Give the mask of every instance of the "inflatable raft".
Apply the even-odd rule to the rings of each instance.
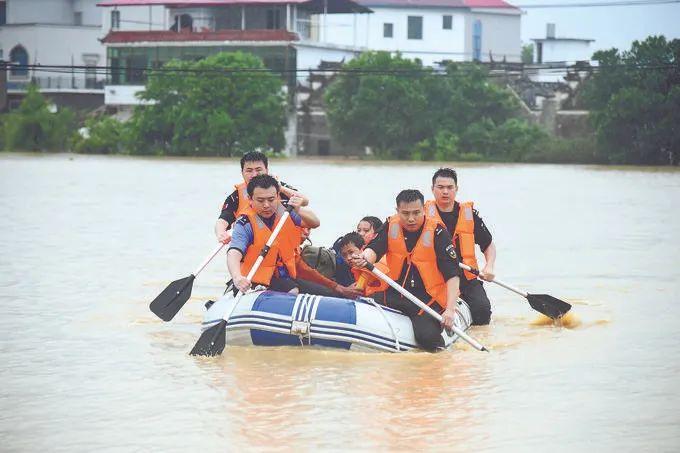
[[[411,322],[408,317],[395,310],[380,305],[368,298],[352,300],[303,294],[297,295],[268,291],[255,291],[245,295],[235,304],[236,298],[229,292],[216,302],[207,304],[203,324],[203,330],[210,328],[228,315],[226,345],[256,346],[313,346],[348,350],[398,352],[417,349]],[[465,302],[459,300],[458,314],[454,323],[463,331],[467,330],[471,323],[470,309]],[[445,346],[449,347],[458,339],[458,335],[442,332]]]

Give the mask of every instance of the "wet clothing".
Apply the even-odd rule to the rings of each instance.
[[[219,218],[226,221],[229,226],[233,225],[237,218],[236,214],[239,209],[239,205],[243,196],[247,196],[247,192],[242,192],[240,195],[238,189],[232,192],[225,200],[222,206]],[[281,200],[285,207],[288,200],[288,197],[282,193],[280,193]],[[279,181],[280,185],[292,190],[297,190],[284,182]],[[240,184],[235,187],[241,186]]]
[[[479,245],[480,249],[484,252],[492,242],[493,237],[476,209],[473,210],[474,231],[475,243]],[[460,203],[454,201],[454,207],[452,212],[442,212],[437,208],[439,216],[449,232],[455,231],[455,227],[458,222],[458,219],[460,211]],[[460,257],[460,249],[459,244],[456,244],[456,251]]]
[[[437,258],[437,266],[443,277],[444,281],[459,275],[458,259],[451,244],[452,240],[450,235],[445,228],[438,226],[434,232],[434,247]],[[410,266],[405,262],[396,281],[405,287],[410,292],[420,299],[431,300],[425,290],[425,286],[416,266]],[[372,249],[376,254],[378,262],[387,251],[388,235],[388,222],[378,231],[377,236],[365,247]],[[424,228],[422,228],[415,232],[403,231],[407,251],[412,251],[421,235]],[[402,296],[391,287],[387,292],[393,292],[401,297]]]
[[[461,297],[469,306],[472,313],[472,325],[485,325],[489,323],[492,311],[490,301],[484,289],[482,282],[476,278],[472,279],[465,278],[465,273],[461,271],[461,276],[460,287]],[[492,242],[492,235],[479,215],[477,210],[473,210],[474,232],[474,241],[480,248],[484,252]],[[442,212],[437,207],[437,212],[444,223],[448,231],[454,231],[457,224],[460,213],[460,203],[454,201],[454,207],[452,212]],[[456,253],[461,257],[460,242],[456,240]]]
[[[467,280],[461,277],[460,288],[460,298],[466,302],[470,308],[472,320],[472,325],[485,325],[489,324],[492,313],[490,301],[483,286],[483,282],[477,279],[473,280]]]
[[[443,346],[442,329],[440,323],[429,315],[421,312],[419,307],[391,287],[382,293],[374,295],[375,300],[389,307],[397,309],[409,317],[412,322],[417,343],[421,348],[431,351]],[[452,238],[446,229],[438,224],[434,229],[434,250],[436,257],[436,265],[443,278],[444,282],[459,275],[458,259],[452,244]],[[427,304],[432,298],[425,289],[425,285],[416,266],[408,264],[408,260],[404,260],[399,276],[395,281],[401,285],[419,299]],[[384,226],[378,231],[377,236],[366,246],[375,252],[379,261],[388,251],[389,218]],[[408,252],[413,251],[424,230],[425,224],[417,232],[409,232],[402,229],[403,239]],[[442,313],[443,307],[434,300],[431,306],[436,312]]]
[[[296,212],[292,211],[266,257],[253,278],[254,283],[269,285],[272,277],[289,278],[296,278],[295,252],[300,242],[300,232],[298,228],[303,220]],[[266,219],[261,217],[252,212],[242,216],[235,222],[231,241],[229,245],[229,250],[234,249],[239,250],[242,254],[242,272],[245,276],[251,268],[275,227],[278,220],[283,214],[283,207],[279,206],[278,214]]]

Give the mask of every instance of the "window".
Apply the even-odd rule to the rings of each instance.
[[[473,24],[473,61],[481,61],[482,45],[482,24],[480,20],[476,20]]]
[[[383,36],[387,38],[392,38],[393,36],[393,24],[391,23],[384,23],[383,26]]]
[[[452,16],[450,15],[443,15],[443,26],[442,24],[443,29],[447,30],[451,30],[452,28]]]
[[[24,47],[20,45],[17,45],[11,50],[10,55],[10,61],[15,65],[23,66],[18,68],[14,67],[10,70],[10,75],[14,77],[27,78],[28,76],[28,69],[27,67],[29,59],[28,54]]]
[[[79,12],[74,12],[74,25],[78,26],[82,25],[82,12],[77,11]]]
[[[423,20],[422,16],[408,16],[408,31],[407,33],[408,39],[422,39]]]
[[[120,11],[116,10],[112,10],[114,11],[111,11],[111,29],[119,29],[120,27]]]
[[[278,9],[267,9],[267,29],[281,29],[281,11]]]

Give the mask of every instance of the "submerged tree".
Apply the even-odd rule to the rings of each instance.
[[[136,153],[157,153],[181,155],[237,155],[255,149],[279,151],[284,145],[283,131],[285,124],[285,99],[282,93],[283,80],[278,76],[267,71],[261,59],[254,55],[240,52],[230,53],[223,52],[195,62],[171,61],[160,70],[151,74],[144,92],[139,96],[146,104],[137,108],[131,124],[132,142]]]
[[[475,64],[449,64],[444,73],[436,73],[422,65],[418,60],[413,61],[385,52],[369,52],[343,66],[344,71],[329,87],[326,98],[331,129],[335,137],[346,144],[373,147],[379,157],[394,158],[415,158],[425,160],[475,159],[520,160],[524,154],[534,152],[539,138],[544,139],[546,134],[523,120],[514,118],[518,111],[518,102],[509,91],[490,82],[486,70]]]
[[[75,115],[69,108],[59,108],[48,102],[35,85],[31,84],[28,88],[26,95],[17,109],[6,115],[2,124],[4,131],[3,137],[4,145],[8,150],[19,150],[40,151],[44,150],[57,151],[64,151],[68,145],[69,139],[75,127]]]
[[[598,71],[589,79],[584,89],[584,98],[593,111],[592,116],[599,142],[609,162],[616,163],[651,164],[666,164],[677,165],[680,160],[680,67],[680,40],[667,41],[663,36],[652,36],[641,42],[636,40],[629,51],[610,50],[597,52],[592,57],[599,62]]]

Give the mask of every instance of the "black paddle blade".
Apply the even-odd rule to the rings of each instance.
[[[190,297],[195,276],[190,274],[190,276],[173,282],[168,285],[151,303],[149,307],[151,311],[164,321],[170,321],[180,310]]]
[[[558,319],[565,314],[571,309],[571,305],[550,295],[544,294],[528,294],[527,299],[532,308],[541,313],[553,319]]]
[[[204,331],[193,348],[190,353],[191,355],[212,356],[220,355],[224,349],[226,344],[226,326],[227,322],[223,319],[219,323]]]

